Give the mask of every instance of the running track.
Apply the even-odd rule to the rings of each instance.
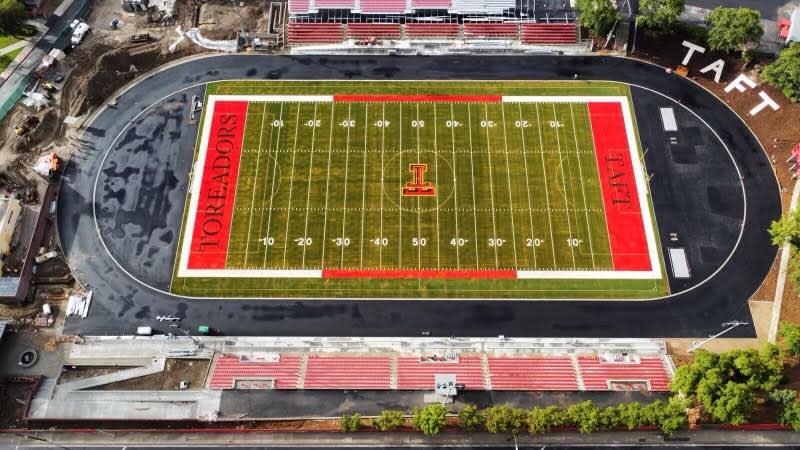
[[[424,331],[439,336],[571,336],[636,337],[699,336],[718,329],[720,323],[733,319],[752,321],[745,301],[760,285],[776,254],[765,231],[770,221],[781,213],[776,182],[764,152],[736,116],[718,101],[688,80],[666,75],[661,68],[629,60],[606,57],[521,56],[505,57],[296,57],[241,55],[199,59],[139,79],[138,85],[120,97],[120,108],[101,113],[87,130],[81,151],[67,166],[59,202],[58,219],[62,245],[79,278],[96,292],[87,320],[68,319],[64,332],[87,334],[131,334],[140,325],[159,327],[154,315],[177,314],[184,317],[183,327],[192,331],[199,324],[209,323],[230,335],[324,335],[415,336]],[[154,158],[170,156],[167,149],[194,145],[195,130],[184,123],[191,95],[202,95],[202,86],[176,92],[194,84],[221,79],[421,79],[570,79],[575,72],[582,79],[615,80],[633,83],[674,97],[700,116],[723,137],[741,171],[748,208],[740,244],[722,270],[699,287],[663,300],[647,302],[607,301],[381,301],[338,299],[329,301],[275,300],[198,300],[179,298],[151,289],[132,279],[111,260],[101,243],[107,241],[110,251],[123,261],[124,267],[158,288],[168,288],[175,237],[170,231],[180,222],[191,155],[181,154],[157,165]],[[651,186],[662,240],[671,229],[693,230],[709,237],[698,245],[695,273],[710,274],[727,256],[744,214],[739,180],[726,152],[700,123],[687,124],[695,142],[705,142],[709,152],[699,159],[689,147],[678,165],[664,152],[648,151],[647,165],[657,173]],[[635,107],[643,143],[655,145],[660,140],[658,119],[643,121],[643,114],[671,101],[644,89],[633,88]],[[678,206],[695,213],[705,209],[714,227],[699,219],[684,220]],[[132,150],[112,152],[104,165],[103,158],[113,139],[125,130],[117,146],[133,145]],[[691,174],[700,163],[717,169],[713,180]],[[156,102],[158,106],[127,129],[128,121]],[[152,129],[165,122],[169,130],[162,139],[152,135]],[[94,192],[97,172],[120,181],[102,182]],[[103,232],[103,241],[97,238],[92,205],[97,205],[97,222]],[[741,326],[734,335],[753,336],[753,328]],[[124,188],[137,179],[148,183],[134,190]],[[700,280],[685,285],[671,279],[672,289],[678,291]],[[158,151],[141,152],[158,144]],[[678,113],[694,121],[676,105]],[[132,210],[114,206],[132,204]]]

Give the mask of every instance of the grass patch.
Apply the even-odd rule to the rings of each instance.
[[[604,206],[588,111],[586,102],[558,103],[542,102],[517,104],[489,103],[249,103],[226,267],[230,269],[424,269],[568,271],[613,271]],[[196,296],[237,296],[439,298],[650,298],[668,294],[667,280],[549,279],[519,280],[278,279],[272,278],[181,278],[173,276],[172,292]],[[206,94],[326,94],[553,95],[630,96],[627,86],[614,83],[470,82],[289,82],[226,82],[209,84]],[[435,197],[403,197],[402,186],[411,179],[411,163],[427,164],[425,178],[438,189]]]
[[[0,56],[0,72],[6,69],[14,60],[14,59],[26,48],[22,47],[6,54]]]

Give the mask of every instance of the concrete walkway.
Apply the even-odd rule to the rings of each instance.
[[[117,449],[123,446],[148,445],[171,448],[206,445],[218,448],[248,446],[332,448],[341,447],[376,448],[387,446],[418,447],[472,447],[495,446],[503,448],[514,448],[510,434],[447,432],[435,437],[427,437],[419,433],[312,433],[244,432],[153,432],[91,432],[55,431],[18,433],[14,434],[0,434],[0,445],[12,446],[16,444],[30,445],[46,443],[70,447],[85,446],[112,445]],[[781,431],[753,432],[733,432],[725,430],[708,430],[695,432],[683,432],[669,438],[662,437],[659,432],[627,432],[583,434],[575,433],[554,433],[536,436],[521,434],[517,438],[520,447],[532,446],[579,445],[594,447],[602,445],[627,445],[636,447],[668,444],[672,446],[726,445],[747,445],[786,446],[800,443],[800,433]]]
[[[144,420],[148,419],[173,420],[216,420],[220,409],[221,391],[199,390],[186,390],[184,391],[70,391],[49,400],[37,396],[31,403],[29,418],[36,419],[88,420]]]
[[[7,46],[0,49],[0,56],[5,55],[14,51],[20,48],[25,47],[28,43],[28,41],[24,40],[23,41],[19,41]]]

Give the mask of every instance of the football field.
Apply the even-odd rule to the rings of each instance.
[[[233,296],[482,297],[632,297],[660,295],[667,291],[651,206],[627,88],[611,83],[546,83],[318,82],[215,83],[208,88],[198,134],[198,145],[172,290],[180,294]]]

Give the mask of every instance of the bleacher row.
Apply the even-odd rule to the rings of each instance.
[[[312,14],[324,10],[337,10],[365,14],[399,14],[410,13],[420,10],[436,10],[441,11],[445,10],[453,14],[501,14],[505,11],[516,7],[515,0],[288,0],[289,13],[295,15]]]
[[[238,381],[272,380],[274,389],[315,389],[432,390],[435,374],[455,374],[457,383],[464,384],[467,390],[572,391],[603,391],[619,389],[644,389],[652,391],[667,391],[670,376],[666,357],[643,357],[632,360],[608,362],[596,355],[568,356],[510,356],[462,355],[454,359],[423,360],[417,355],[363,355],[281,354],[273,361],[255,361],[235,355],[219,355],[214,360],[208,383],[210,389],[233,389]]]
[[[397,23],[379,23],[295,22],[288,23],[288,44],[313,44],[342,42],[345,38],[360,39],[373,37],[385,39],[420,38],[459,38],[468,39],[491,38],[520,40],[527,44],[575,44],[578,40],[578,30],[576,24],[530,23],[466,23],[462,24],[452,23],[408,23],[404,25]]]

